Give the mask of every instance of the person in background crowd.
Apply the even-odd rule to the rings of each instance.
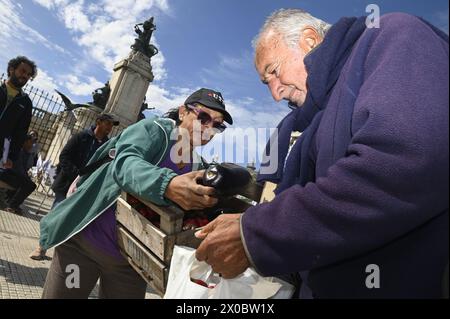
[[[13,167],[13,164],[18,158],[27,135],[32,116],[32,102],[28,95],[21,89],[27,84],[30,79],[34,79],[37,74],[37,68],[34,62],[23,56],[19,56],[9,61],[7,68],[8,79],[0,84],[0,167],[8,169]],[[8,150],[4,150],[5,145],[9,145]],[[5,152],[5,158],[2,157]]]
[[[79,174],[80,170],[83,169],[97,149],[109,140],[108,136],[111,132],[114,126],[118,126],[119,122],[112,115],[104,113],[97,117],[95,126],[93,126],[71,137],[61,152],[59,159],[59,163],[57,167],[57,173],[52,188],[55,193],[55,199],[53,205],[53,207],[65,199],[70,186]]]
[[[12,169],[4,169],[0,168],[0,180],[16,189],[7,191],[7,197],[6,201],[7,205],[5,211],[21,215],[25,212],[20,207],[28,196],[36,189],[36,186],[28,175],[28,171],[32,166],[30,159],[32,156],[33,139],[31,135],[27,135],[26,139],[17,159],[16,159]]]

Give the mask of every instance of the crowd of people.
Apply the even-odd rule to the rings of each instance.
[[[448,280],[449,230],[448,36],[424,20],[407,14],[395,13],[382,16],[378,28],[368,28],[365,17],[343,18],[331,25],[300,9],[280,9],[268,18],[254,41],[256,71],[276,101],[287,101],[292,110],[278,126],[277,139],[269,141],[258,177],[259,182],[277,183],[274,201],[250,207],[247,211],[221,215],[195,235],[203,241],[196,252],[197,259],[207,263],[225,278],[235,278],[251,267],[264,276],[292,276],[298,289],[296,298],[441,298],[444,284]],[[106,298],[144,298],[146,284],[118,251],[115,213],[116,201],[122,190],[158,205],[177,205],[188,211],[212,207],[218,202],[213,188],[197,184],[203,168],[194,148],[208,143],[214,135],[222,133],[233,120],[227,110],[222,93],[211,89],[200,89],[190,95],[182,105],[163,116],[145,119],[129,127],[116,137],[107,139],[112,127],[119,123],[110,115],[102,113],[94,126],[72,137],[62,151],[53,189],[56,195],[52,211],[41,221],[41,242],[31,258],[41,259],[49,248],[56,248],[44,289],[43,298],[86,298],[100,278],[100,296]],[[16,189],[8,192],[8,211],[20,213],[19,206],[34,188],[26,173],[35,157],[32,152],[37,136],[27,133],[31,117],[31,100],[20,90],[36,73],[35,63],[19,57],[8,64],[8,79],[0,88],[0,147],[4,147],[3,139],[9,139],[9,150],[0,173],[1,178]],[[79,290],[66,287],[65,268],[72,263],[78,265],[82,274]],[[367,285],[367,267],[377,265],[383,283],[377,287]],[[301,138],[291,147],[291,133],[302,132]],[[265,169],[274,163],[277,167],[276,173]],[[193,138],[197,132],[203,136],[200,140]],[[116,156],[108,159],[113,148]]]

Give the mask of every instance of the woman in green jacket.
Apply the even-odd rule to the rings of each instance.
[[[120,193],[124,191],[159,205],[169,205],[173,202],[186,210],[199,209],[214,206],[218,200],[213,197],[214,189],[200,185],[195,181],[202,176],[200,158],[195,155],[194,147],[206,144],[218,132],[222,132],[225,128],[224,121],[232,125],[232,118],[226,110],[221,93],[207,89],[202,89],[192,94],[180,108],[168,113],[168,118],[158,118],[146,119],[128,128],[119,136],[112,139],[98,150],[88,163],[94,163],[107,156],[112,148],[116,150],[115,159],[95,170],[91,175],[82,177],[77,183],[77,191],[53,209],[41,222],[41,231],[40,244],[43,249],[55,248],[53,259],[44,287],[43,298],[87,298],[100,278],[100,298],[144,298],[147,284],[131,267],[118,251],[115,211],[115,205]]]

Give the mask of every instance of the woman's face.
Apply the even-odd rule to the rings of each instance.
[[[179,107],[179,117],[181,121],[180,129],[185,129],[189,135],[191,147],[206,145],[219,131],[213,127],[223,125],[223,115],[219,112],[208,108],[199,104],[184,106]],[[207,121],[203,120],[207,118]]]

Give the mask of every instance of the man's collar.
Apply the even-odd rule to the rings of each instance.
[[[17,89],[13,87],[14,89],[18,90],[19,94],[18,92],[18,96],[24,96],[28,95],[22,90],[24,89]],[[5,90],[7,86],[7,80],[3,80],[1,86],[4,87]]]

